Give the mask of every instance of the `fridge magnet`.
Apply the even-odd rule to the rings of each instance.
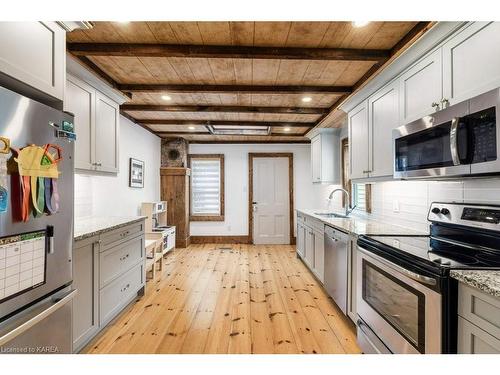
[[[15,150],[18,158],[14,158],[18,165],[18,169],[21,180],[21,217],[24,222],[29,220],[30,203],[33,208],[33,212],[36,217],[43,215],[44,213],[53,214],[57,212],[59,208],[59,196],[57,186],[57,180],[59,176],[58,164],[62,159],[62,150],[58,145],[48,144],[42,147],[34,145],[30,145],[19,150]]]
[[[3,213],[7,211],[8,199],[8,188],[7,183],[8,185],[7,174],[7,162],[10,152],[10,140],[4,137],[0,137],[0,213]]]
[[[129,181],[129,185],[130,187],[139,188],[143,188],[144,186],[144,162],[133,158],[130,158],[130,162]]]

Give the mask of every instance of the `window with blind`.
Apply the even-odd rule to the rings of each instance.
[[[356,205],[356,209],[367,212],[371,212],[371,184],[361,184],[357,183],[352,185],[352,189],[353,195],[352,199],[353,201],[353,205]]]
[[[211,155],[189,155],[189,165],[191,169],[191,182],[190,205],[191,221],[224,221],[224,156],[219,154]]]

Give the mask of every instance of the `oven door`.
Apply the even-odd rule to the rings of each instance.
[[[458,176],[470,174],[471,168],[466,159],[468,141],[466,127],[463,119],[468,113],[468,102],[463,102],[393,130],[394,152],[394,178],[428,178],[444,176]]]
[[[362,248],[358,247],[357,266],[357,310],[360,320],[364,325],[363,330],[358,331],[372,332],[389,351],[396,354],[411,353],[441,353],[441,324],[442,318],[441,295],[429,287],[438,280],[408,270]],[[370,352],[368,347],[364,352]]]

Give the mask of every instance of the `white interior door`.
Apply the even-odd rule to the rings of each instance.
[[[253,203],[253,232],[254,244],[290,244],[290,229],[289,196],[290,192],[289,187],[289,159],[286,157],[258,157],[253,159]]]

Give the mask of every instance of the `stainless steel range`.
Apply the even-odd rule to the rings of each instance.
[[[457,349],[457,281],[448,276],[451,269],[500,269],[500,206],[454,203],[432,203],[427,219],[431,222],[430,236],[362,236],[358,239],[357,284],[358,343],[365,353],[455,353]]]

